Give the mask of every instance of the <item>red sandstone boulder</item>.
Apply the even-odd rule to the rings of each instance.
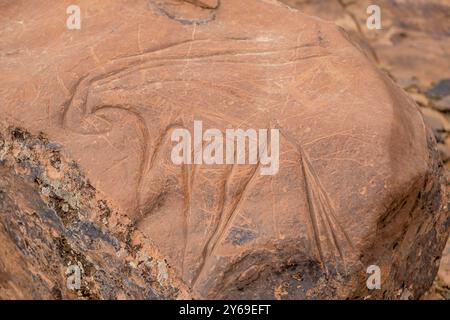
[[[33,8],[14,0],[3,5],[1,22],[0,99],[3,126],[1,148],[3,202],[0,234],[10,244],[0,252],[3,269],[0,296],[8,298],[27,297],[70,297],[62,275],[69,263],[88,264],[82,296],[88,298],[192,297],[197,298],[346,298],[399,298],[405,290],[417,298],[431,285],[448,232],[448,200],[435,143],[415,103],[369,61],[338,27],[271,1],[139,1],[135,3],[112,1],[81,1],[82,29],[68,30],[65,24],[67,3],[46,2]],[[206,164],[194,149],[208,147],[207,139],[192,140],[191,164],[173,163],[174,132],[185,129],[194,136],[195,121],[201,121],[204,130],[214,129],[226,136],[227,130],[278,130],[279,164],[273,174],[262,174],[261,152],[256,162]],[[381,269],[381,290],[368,291],[366,269],[375,264]],[[42,276],[26,283],[27,262]],[[57,248],[61,252],[50,259],[56,265],[51,271],[44,268],[48,261],[43,258]],[[20,220],[27,225],[43,224],[44,232],[30,234],[31,228],[21,228]],[[263,146],[274,152],[275,138]],[[119,291],[114,283],[130,278]],[[20,190],[25,190],[36,198],[20,197]],[[26,215],[32,211],[38,215],[36,222]],[[40,284],[40,290],[34,294],[33,280]],[[11,264],[10,251],[16,258],[17,264]],[[18,277],[23,280],[18,287],[14,282]]]

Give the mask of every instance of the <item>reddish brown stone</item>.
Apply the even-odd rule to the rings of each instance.
[[[150,291],[161,297],[180,297],[209,298],[361,298],[370,294],[374,298],[397,298],[405,288],[416,298],[430,286],[437,270],[436,259],[440,256],[448,234],[447,196],[435,143],[416,105],[358,49],[349,40],[346,33],[334,25],[271,1],[138,1],[132,4],[125,0],[79,1],[82,12],[82,30],[68,30],[65,25],[67,1],[49,1],[33,8],[20,1],[7,2],[2,8],[1,39],[0,109],[4,124],[2,155],[5,181],[10,181],[3,191],[15,199],[19,196],[15,188],[23,188],[36,195],[60,215],[63,225],[58,235],[73,235],[72,242],[100,268],[108,267],[113,276],[101,282],[91,273],[87,287],[99,297],[144,297]],[[280,170],[275,176],[259,176],[259,165],[174,165],[170,158],[170,133],[176,128],[192,129],[194,120],[202,120],[205,128],[280,129]],[[60,144],[63,158],[73,160],[89,180],[94,195],[72,198],[87,185],[70,187],[64,179],[69,161],[62,161],[63,169],[53,167],[50,153],[37,153],[35,140],[41,130],[50,142]],[[40,257],[29,258],[12,235],[22,232],[18,226],[12,234],[2,230],[19,262],[36,259],[35,266],[43,275],[50,274],[61,289],[63,278],[55,276],[64,266],[48,271]],[[382,268],[382,289],[374,293],[366,290],[366,268],[373,263]],[[124,263],[133,268],[131,282],[121,293],[111,289]],[[30,296],[33,286],[25,285],[14,288],[9,285],[6,298]],[[26,269],[10,266],[5,277],[27,279]],[[110,216],[92,206],[92,201],[107,201],[115,213]],[[158,287],[145,277],[147,261],[150,269],[158,267]],[[103,232],[80,230],[80,223],[102,225]],[[6,208],[1,212],[3,226],[13,222]],[[32,133],[23,139],[14,135],[19,126]],[[14,209],[10,200],[5,205],[25,218],[26,209]],[[49,297],[50,286],[44,286],[38,297]],[[6,252],[0,252],[1,263],[11,263]],[[168,261],[168,273],[159,263],[163,256]],[[16,182],[31,176],[32,185]],[[104,255],[107,250],[118,259],[108,260]],[[56,245],[54,241],[41,252],[51,251]],[[78,244],[77,232],[84,236]]]

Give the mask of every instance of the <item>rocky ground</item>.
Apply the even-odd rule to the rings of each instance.
[[[350,35],[382,69],[404,89],[408,92],[421,108],[426,121],[434,131],[440,153],[446,167],[450,170],[450,0],[383,0],[375,2],[381,7],[382,30],[370,30],[366,25],[368,15],[366,11],[368,7],[374,1],[360,0],[282,0],[285,4],[309,14],[333,21],[345,29]],[[433,299],[450,299],[450,240],[443,255],[438,276],[431,290],[424,298]]]

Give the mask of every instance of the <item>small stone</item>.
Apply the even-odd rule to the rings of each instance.
[[[67,213],[69,210],[69,205],[65,203],[64,203],[61,208],[63,212]]]
[[[448,131],[450,130],[450,125],[446,118],[439,112],[435,110],[428,108],[421,108],[422,113],[424,117],[425,122],[431,127],[433,131],[437,132]]]
[[[435,108],[436,109],[442,112],[446,112],[450,111],[450,95],[449,95],[445,97],[437,102],[436,101]]]
[[[445,79],[440,81],[429,90],[426,93],[427,96],[433,98],[442,98],[446,96],[450,95],[450,79]]]
[[[438,273],[439,277],[444,284],[449,287],[450,287],[450,241],[449,239],[442,255],[440,266]]]

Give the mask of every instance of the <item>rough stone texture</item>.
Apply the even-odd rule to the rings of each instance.
[[[45,2],[32,8],[24,1],[1,1],[0,36],[0,111],[3,116],[1,236],[8,245],[0,249],[1,297],[71,297],[64,286],[63,270],[68,263],[81,263],[87,274],[80,295],[87,298],[324,298],[402,298],[406,292],[413,297],[420,297],[432,283],[448,233],[448,195],[435,142],[414,102],[376,67],[369,58],[353,45],[345,32],[334,25],[306,15],[273,1],[140,1],[79,1],[82,12],[82,30],[72,31],[65,29],[65,11],[71,1]],[[175,166],[170,159],[172,129],[182,127],[192,130],[194,120],[202,120],[205,128],[276,128],[280,130],[280,170],[276,176],[259,176],[259,165]],[[365,270],[372,263],[382,267],[382,290],[368,293]],[[52,165],[54,142],[61,160],[62,169]]]
[[[368,0],[357,0],[353,1],[341,0],[281,0],[285,3],[305,13],[314,15],[330,21],[334,21],[353,35],[356,40],[363,43],[362,47],[367,48],[373,58],[378,62],[380,66],[397,80],[402,86],[415,85],[425,88],[444,79],[450,79],[450,21],[450,2],[446,0],[380,0],[375,2]],[[375,4],[381,7],[382,30],[371,30],[366,27],[366,22],[368,17],[367,9],[370,4]]]
[[[136,230],[132,223],[108,206],[107,202],[99,198],[98,194],[74,162],[69,162],[60,154],[60,146],[50,142],[42,135],[34,136],[19,128],[11,128],[0,133],[0,238],[2,242],[0,249],[0,299],[161,299],[183,297],[188,297],[186,290],[167,267],[164,259],[156,250],[149,239]],[[76,265],[82,270],[82,281],[80,290],[69,290],[67,286],[66,268]]]
[[[281,0],[303,12],[334,22],[344,28],[377,64],[381,68],[402,87],[406,90],[413,99],[421,106],[426,122],[430,123],[432,127],[437,125],[440,129],[434,131],[442,159],[450,169],[450,140],[448,126],[450,106],[450,39],[450,2],[446,0],[434,0],[430,1],[410,0],[379,1],[375,3],[365,0],[316,0],[318,1]],[[443,254],[439,273],[442,278],[437,280],[436,292],[430,295],[434,297],[450,298],[450,280],[443,276],[450,267],[450,252],[447,248]],[[369,4],[377,4],[381,7],[382,30],[370,30],[365,27],[368,15],[365,10]],[[433,109],[443,112],[439,117]],[[446,247],[450,248],[450,240]]]

